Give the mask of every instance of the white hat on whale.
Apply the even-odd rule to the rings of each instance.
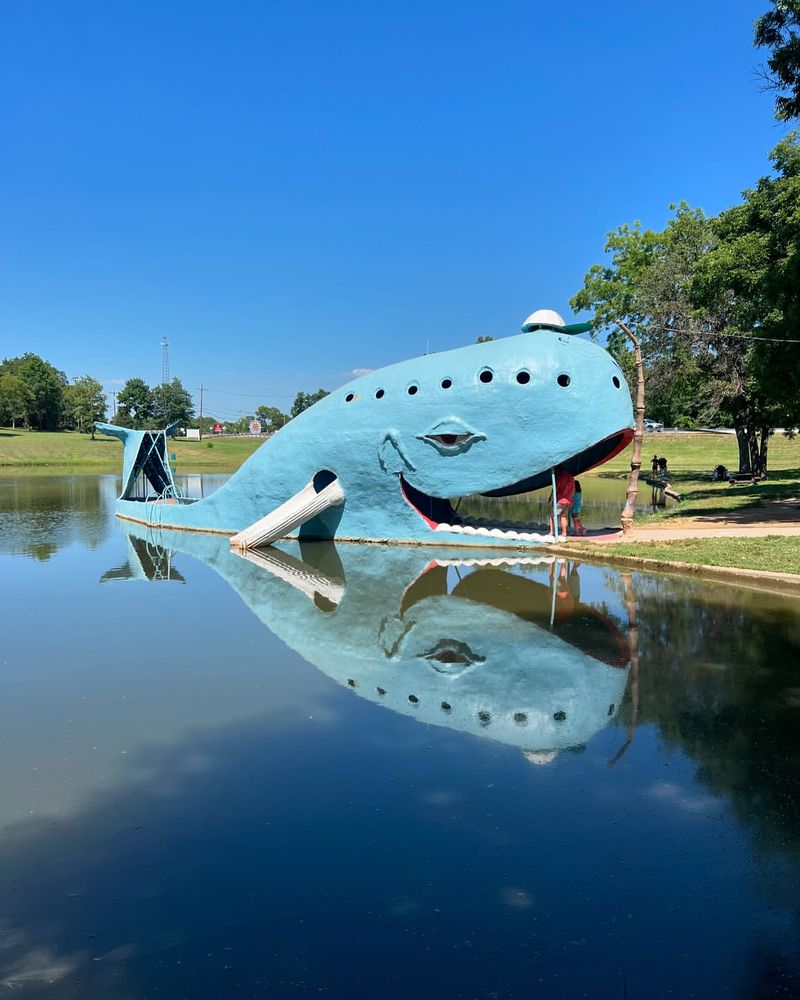
[[[551,330],[566,333],[571,335],[588,332],[592,329],[592,324],[588,322],[567,324],[562,316],[554,310],[548,309],[539,309],[530,314],[522,325],[522,332],[530,332],[538,330]]]

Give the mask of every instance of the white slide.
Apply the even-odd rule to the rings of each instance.
[[[246,550],[268,545],[281,538],[329,508],[344,503],[345,494],[337,478],[329,482],[329,476],[322,480],[319,473],[298,493],[264,517],[230,538],[231,547]],[[328,483],[323,486],[323,481]]]

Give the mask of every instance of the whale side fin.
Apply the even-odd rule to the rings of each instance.
[[[338,478],[332,473],[321,469],[303,489],[265,516],[230,538],[230,546],[242,550],[246,550],[266,546],[288,534],[330,508],[344,503],[345,495]]]

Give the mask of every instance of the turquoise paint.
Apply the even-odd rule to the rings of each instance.
[[[233,534],[242,530],[298,493],[321,469],[335,473],[344,491],[345,501],[299,528],[298,537],[469,545],[526,545],[544,540],[541,535],[525,539],[469,526],[465,533],[452,513],[447,499],[475,493],[501,496],[549,486],[553,466],[564,464],[577,474],[606,460],[626,445],[632,436],[633,416],[630,395],[620,368],[606,351],[593,343],[551,330],[538,331],[406,361],[357,378],[316,404],[266,441],[222,488],[206,499],[191,503],[146,504],[121,498],[117,512],[124,517],[171,527]],[[101,429],[124,438],[126,464],[133,433],[105,425]],[[455,522],[456,532],[443,526]]]
[[[231,551],[226,539],[208,534],[156,531],[130,524],[125,532],[149,545],[148,566],[171,565],[175,553],[186,553],[212,567],[271,631],[312,664],[358,696],[417,720],[501,742],[530,753],[546,754],[535,762],[547,763],[555,752],[581,746],[616,717],[629,678],[628,642],[612,623],[570,595],[565,587],[519,574],[552,564],[554,582],[562,563],[549,556],[454,559],[452,550],[364,546],[335,547],[330,542],[288,543],[243,557]]]

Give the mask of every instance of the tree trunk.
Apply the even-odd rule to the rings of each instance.
[[[758,436],[753,422],[749,422],[748,427],[748,442],[750,457],[750,471],[754,477],[761,474],[760,463],[760,450],[758,440]]]
[[[761,431],[760,454],[759,458],[760,474],[766,477],[768,469],[768,448],[769,444],[770,428],[766,427],[762,427]]]
[[[750,455],[748,444],[747,430],[745,426],[736,426],[736,432],[739,455],[739,468],[738,470],[740,474],[747,474],[751,472]]]
[[[631,460],[631,468],[625,506],[621,516],[621,525],[623,534],[629,534],[632,529],[636,501],[638,494],[638,481],[641,464],[641,452],[644,433],[645,385],[643,364],[640,341],[625,324],[618,320],[614,320],[616,324],[634,345],[634,353],[637,378],[637,387],[635,411],[636,422]]]

